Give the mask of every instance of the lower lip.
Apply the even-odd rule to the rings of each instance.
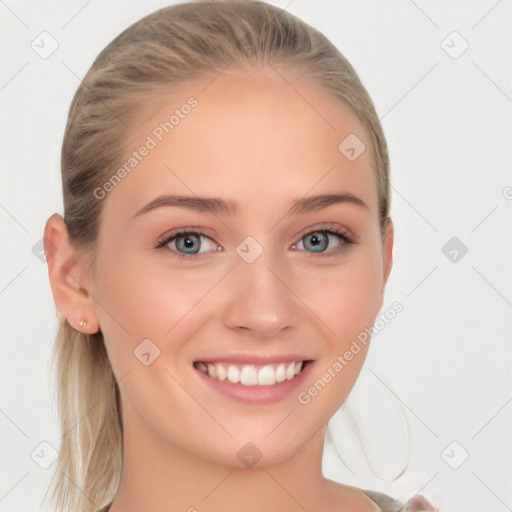
[[[311,372],[311,369],[313,361],[309,361],[304,367],[301,372],[292,379],[271,385],[265,386],[248,386],[238,383],[232,383],[226,380],[222,381],[210,377],[195,367],[195,371],[199,373],[200,378],[210,387],[223,395],[241,403],[254,404],[270,404],[275,403],[288,397],[296,390],[301,387]]]

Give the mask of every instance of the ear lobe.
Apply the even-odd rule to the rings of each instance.
[[[55,213],[47,220],[44,231],[43,243],[52,293],[57,307],[64,315],[72,327],[77,328],[80,320],[87,320],[87,326],[79,329],[83,332],[93,333],[98,331],[99,325],[92,301],[92,297],[87,290],[87,270],[84,259],[76,249],[70,244],[67,230],[63,217]]]

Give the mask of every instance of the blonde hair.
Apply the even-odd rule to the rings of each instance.
[[[378,184],[379,218],[382,235],[389,217],[389,165],[386,141],[372,101],[350,63],[324,35],[288,12],[260,1],[206,1],[179,4],[160,9],[143,18],[126,29],[101,51],[86,74],[71,103],[62,146],[61,165],[65,222],[71,243],[93,264],[102,202],[91,193],[106,182],[123,159],[123,155],[136,134],[137,121],[146,118],[172,88],[223,73],[253,71],[269,64],[295,77],[321,87],[348,107],[362,123],[371,139],[372,162]],[[87,335],[73,329],[62,314],[57,311],[59,323],[51,360],[55,367],[59,417],[62,441],[50,486],[52,510],[90,512],[113,502],[120,481],[123,459],[121,405],[118,385],[109,362],[102,333]]]

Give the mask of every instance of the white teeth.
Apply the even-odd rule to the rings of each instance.
[[[225,368],[222,364],[219,363],[215,366],[216,370],[216,375],[219,381],[220,380],[226,380],[227,376],[227,372]]]
[[[215,379],[223,381],[227,380],[232,383],[240,383],[246,386],[267,386],[293,379],[302,369],[303,365],[302,361],[296,362],[292,362],[273,365],[274,364],[268,364],[258,369],[253,365],[239,365],[223,363],[207,364],[201,362],[197,363],[197,367],[204,373]]]
[[[227,379],[232,383],[239,383],[240,381],[240,370],[237,366],[233,365],[229,365],[227,373]]]
[[[286,368],[286,378],[287,380],[291,380],[295,375],[295,364],[294,362],[290,362]]]
[[[272,366],[273,365],[266,365],[258,370],[257,380],[258,385],[271,385],[275,384],[276,380],[276,372]]]
[[[198,368],[204,373],[206,374],[208,373],[208,369],[206,364],[202,362],[198,362],[200,363],[197,363]]]
[[[257,373],[255,367],[251,365],[244,365],[240,373],[240,383],[244,385],[251,386],[258,384]]]
[[[286,365],[282,364],[278,366],[275,372],[276,377],[276,381],[279,383],[285,381],[286,379],[286,371],[285,366]]]

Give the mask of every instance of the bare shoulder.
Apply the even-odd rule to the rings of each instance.
[[[336,511],[340,511],[340,504],[347,508],[352,512],[382,512],[382,509],[362,490],[356,487],[346,485],[327,479],[326,479],[325,483],[329,500],[329,510]]]

